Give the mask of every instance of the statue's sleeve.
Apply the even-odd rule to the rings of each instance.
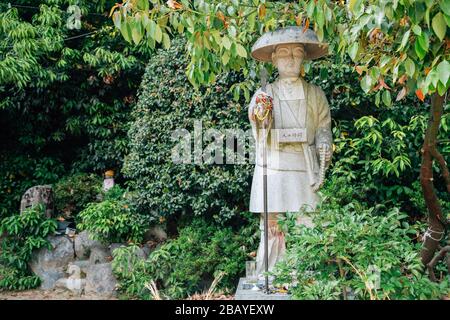
[[[330,110],[327,99],[323,90],[317,87],[316,96],[317,100],[318,112],[318,120],[315,137],[315,142],[316,148],[321,144],[327,144],[332,152],[333,139],[332,135],[331,126],[331,117]],[[318,152],[318,147],[316,151]],[[328,162],[327,166],[330,164]]]

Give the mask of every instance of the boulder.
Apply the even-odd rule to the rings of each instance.
[[[116,292],[117,281],[113,274],[112,270],[111,263],[102,263],[90,265],[87,271],[85,290],[85,294],[95,294],[105,296],[115,296]]]
[[[52,289],[54,288],[56,281],[65,275],[65,269],[69,263],[75,260],[73,245],[72,239],[64,236],[50,236],[46,239],[51,243],[51,249],[43,248],[33,252],[30,264],[30,269],[42,279],[41,288],[45,290]]]
[[[73,261],[72,264],[78,266],[80,269],[82,273],[87,274],[87,271],[90,266],[91,265],[90,260],[75,260],[77,261]]]
[[[152,248],[146,245],[144,245],[141,249],[143,254],[145,258],[146,260],[152,251]]]
[[[162,242],[166,240],[167,240],[168,237],[166,232],[161,226],[155,225],[157,226],[152,226],[150,229],[145,232],[144,237],[144,241],[148,241],[155,240],[158,242]]]
[[[77,258],[82,259],[86,259],[90,257],[91,250],[94,248],[102,248],[106,249],[106,246],[101,243],[100,241],[94,240],[92,238],[87,231],[83,231],[75,236],[74,247]]]
[[[110,262],[112,260],[110,251],[105,247],[92,247],[89,259],[89,263],[92,264],[97,264]]]

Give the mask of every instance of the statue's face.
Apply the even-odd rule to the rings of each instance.
[[[300,73],[300,69],[304,58],[304,46],[301,44],[284,44],[276,47],[276,48],[272,55],[272,60],[273,64],[277,67],[279,74],[281,78],[290,77],[298,77]]]

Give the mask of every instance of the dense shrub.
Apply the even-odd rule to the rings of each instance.
[[[102,180],[98,175],[80,173],[63,178],[53,185],[54,192],[56,213],[63,214],[67,217],[73,216],[77,214],[87,206],[90,202],[95,202],[102,189]]]
[[[371,115],[362,117],[353,121],[340,120],[334,128],[336,151],[333,165],[330,171],[330,176],[346,177],[347,181],[355,189],[354,193],[362,195],[359,200],[366,202],[370,207],[381,203],[391,207],[397,207],[411,216],[416,218],[425,216],[426,211],[419,182],[419,171],[421,162],[420,151],[427,120],[427,115],[423,109],[401,108],[400,106],[386,111],[376,117]],[[436,177],[435,181],[436,191],[444,208],[450,209],[450,195],[446,190],[445,184],[440,169],[436,167]],[[441,151],[444,158],[450,161],[450,149],[444,138],[449,135],[450,117],[447,113],[442,120],[443,125],[438,138],[443,141]]]
[[[106,191],[102,191],[102,200],[121,200],[128,199],[129,197],[129,193],[119,185],[115,184],[112,188]]]
[[[186,128],[193,135],[194,120],[202,120],[203,131],[212,128],[219,130],[237,128],[245,130],[249,127],[244,104],[233,102],[232,96],[227,92],[231,85],[240,79],[235,74],[227,74],[220,77],[215,85],[196,91],[189,83],[184,72],[186,57],[182,54],[183,41],[175,41],[168,51],[160,50],[150,61],[143,79],[138,103],[133,113],[134,121],[129,132],[130,144],[130,152],[126,157],[123,172],[131,181],[130,186],[136,190],[135,203],[141,211],[146,212],[152,216],[154,220],[183,212],[189,214],[211,216],[218,221],[225,221],[247,208],[252,171],[251,165],[174,164],[171,159],[171,152],[177,141],[173,141],[171,135],[174,129]],[[203,148],[207,145],[209,141],[203,141]]]
[[[345,176],[352,186],[354,196],[371,206],[381,203],[400,208],[414,218],[423,217],[426,213],[420,187],[418,183],[421,158],[420,152],[427,122],[430,106],[409,96],[400,101],[393,101],[391,107],[387,107],[380,103],[380,92],[365,94],[361,88],[351,63],[334,56],[311,63],[305,78],[309,81],[318,85],[323,89],[329,102],[333,121],[333,133],[336,149],[333,155],[333,161],[328,176]],[[448,112],[444,112],[439,133],[439,149],[448,163],[450,159],[450,142],[447,138],[450,130],[450,117]],[[447,192],[439,168],[436,167],[435,186],[444,207],[450,208],[450,196]],[[450,110],[447,103],[446,111]]]
[[[335,179],[330,187],[325,191],[322,205],[313,216],[315,227],[295,226],[295,214],[288,214],[286,219],[280,222],[283,228],[288,231],[287,241],[288,245],[288,254],[284,262],[280,263],[275,273],[278,283],[296,283],[291,289],[295,299],[343,299],[344,293],[355,299],[438,299],[449,293],[450,288],[449,279],[445,277],[440,284],[431,282],[424,272],[420,257],[420,247],[419,236],[424,228],[422,224],[409,225],[407,215],[394,208],[388,208],[381,204],[370,208],[353,199],[353,190],[344,179]]]
[[[39,206],[26,210],[19,215],[13,215],[0,221],[0,235],[4,233],[5,237],[1,241],[0,264],[0,290],[22,290],[37,287],[40,283],[40,279],[36,276],[32,275],[29,269],[28,264],[33,251],[42,247],[46,247],[50,248],[50,244],[46,239],[47,236],[53,234],[57,226],[56,221],[51,219],[47,219],[45,215],[43,206]]]
[[[151,298],[150,293],[146,285],[153,280],[158,285],[161,295],[175,299],[179,299],[208,288],[215,276],[220,272],[226,273],[216,288],[223,290],[229,289],[233,293],[237,284],[238,277],[243,275],[245,268],[245,261],[249,259],[248,254],[255,249],[258,242],[257,223],[255,216],[250,215],[246,226],[234,231],[231,227],[221,227],[207,222],[201,218],[194,219],[192,223],[182,228],[178,238],[169,240],[152,252],[146,261],[136,258],[133,247],[120,248],[114,251],[113,269],[120,282],[120,290],[126,294],[141,298]]]
[[[141,242],[144,234],[148,228],[148,224],[145,218],[133,211],[129,206],[126,201],[112,200],[106,200],[99,203],[90,203],[79,215],[78,220],[81,222],[76,226],[81,230],[87,230],[91,234],[93,238],[106,243],[119,242],[133,242],[137,243]]]

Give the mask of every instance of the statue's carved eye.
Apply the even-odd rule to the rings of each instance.
[[[293,51],[293,55],[296,57],[302,57],[304,53],[303,49],[301,48],[295,48]]]
[[[304,53],[303,48],[299,47],[296,47],[291,50],[287,48],[280,48],[276,50],[277,56],[280,57],[288,57],[292,56],[296,58],[302,58]]]
[[[277,50],[277,55],[280,56],[288,56],[290,52],[289,51],[287,48],[281,48]]]

